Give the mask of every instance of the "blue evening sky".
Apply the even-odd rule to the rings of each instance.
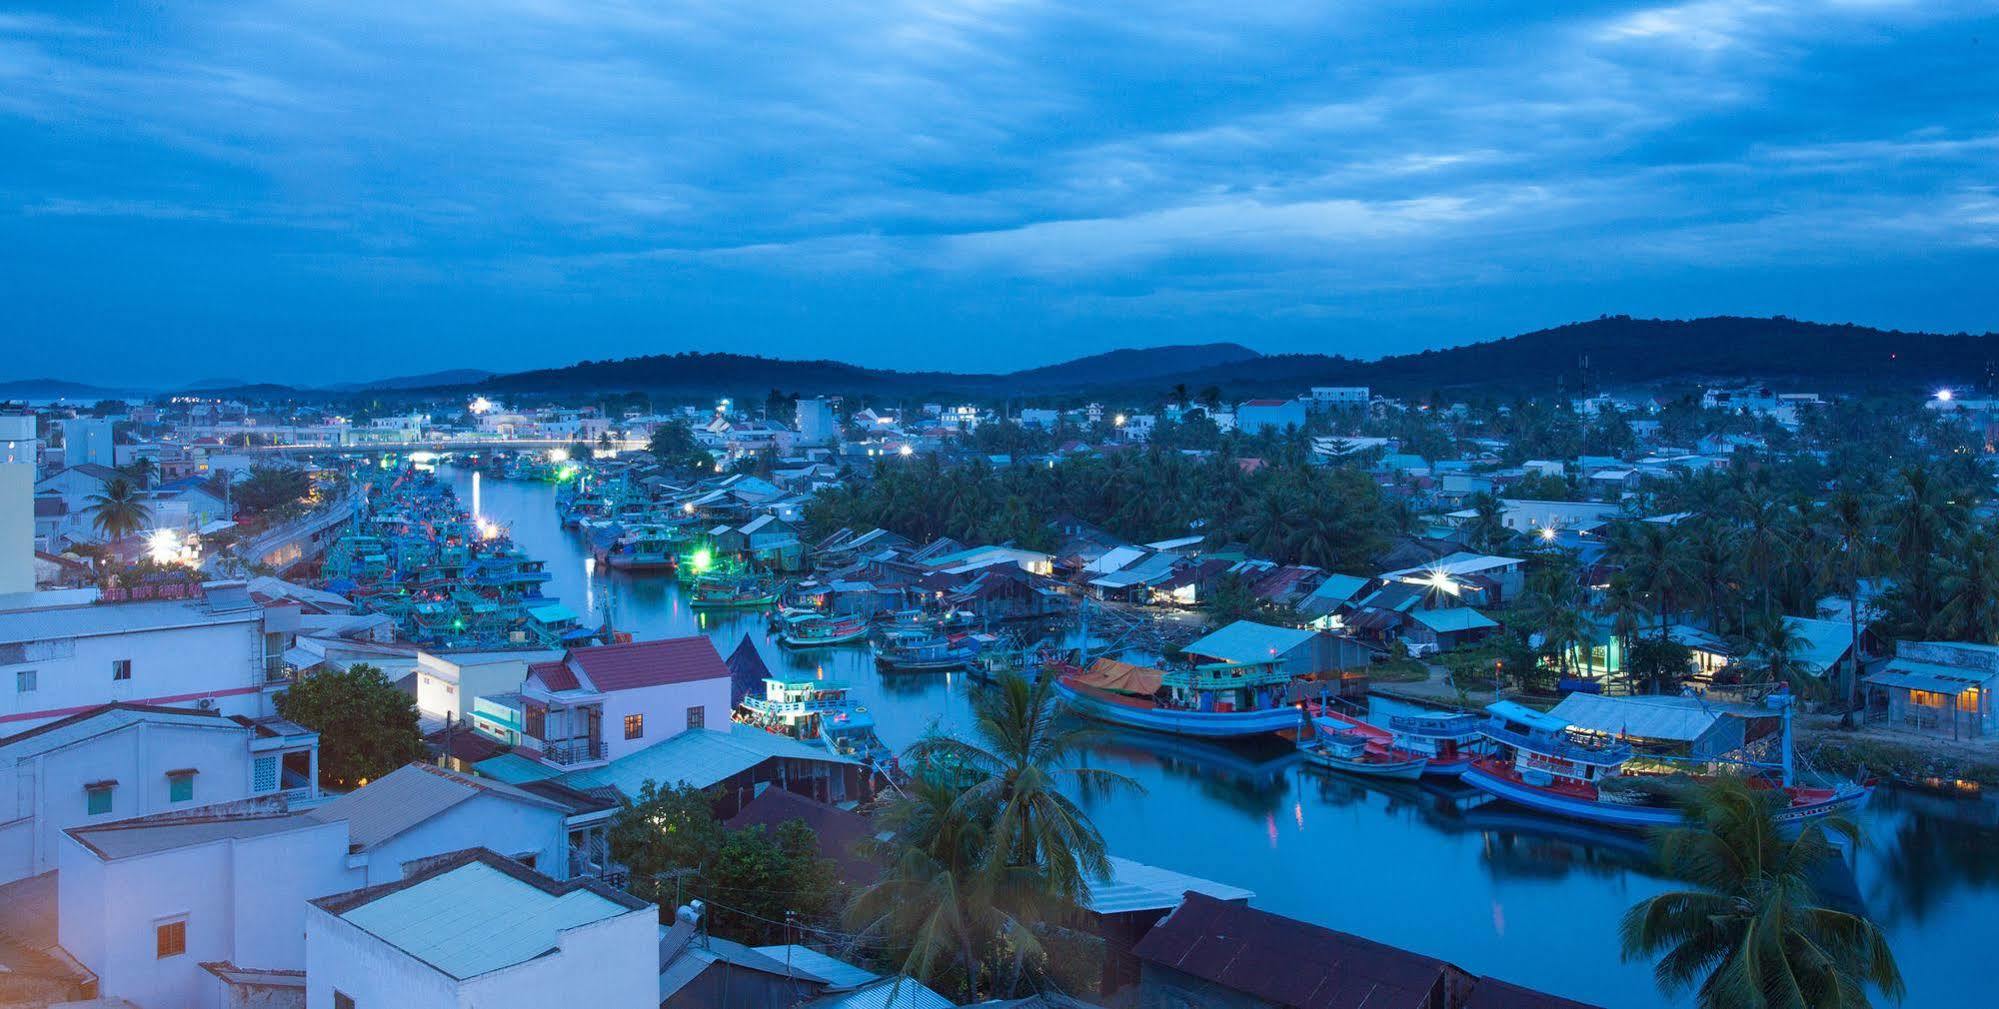
[[[1233,339],[1259,349],[1375,355],[1496,337],[1597,315],[1770,314],[1946,331],[1999,329],[1999,0],[1696,0],[1682,4],[875,0],[864,3],[634,0],[260,0],[123,2],[11,0],[0,16],[0,376],[163,383],[221,376],[314,383],[465,366],[509,369],[650,352],[728,350],[908,367],[1003,371],[1122,346]]]

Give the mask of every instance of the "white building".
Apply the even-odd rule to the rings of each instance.
[[[327,805],[305,811],[287,809],[282,801],[239,802],[66,829],[58,879],[58,935],[61,948],[99,977],[99,993],[143,1005],[222,1009],[231,974],[289,972],[307,969],[307,901],[360,888],[394,885],[441,855],[481,844],[519,853],[567,874],[565,811],[553,802],[508,786],[414,763]]]
[[[1304,428],[1307,420],[1306,404],[1304,400],[1257,399],[1239,404],[1234,416],[1234,424],[1237,429],[1252,435],[1267,430],[1282,431],[1288,428]]]
[[[564,769],[601,765],[693,728],[727,724],[732,708],[729,671],[707,636],[689,637],[570,649],[560,661],[532,664],[517,694],[479,698],[475,704],[475,724],[484,731],[538,754],[544,763]]]
[[[258,808],[211,807],[188,814],[171,814],[67,830],[58,883],[58,935],[61,948],[97,976],[99,994],[149,1006],[221,1009],[222,985],[201,964],[219,962],[265,969],[299,969],[306,964],[304,921],[307,900],[365,885],[365,868],[349,866],[347,824],[270,806]]]
[[[57,869],[63,829],[260,796],[316,797],[317,735],[277,718],[255,723],[226,718],[211,710],[107,704],[0,740],[0,883]]]
[[[118,465],[114,440],[115,421],[111,418],[99,417],[85,417],[64,420],[59,423],[63,438],[63,463],[68,467],[90,464],[111,467]]]
[[[1310,404],[1314,410],[1364,408],[1370,403],[1370,387],[1329,386],[1314,386],[1309,389]]]
[[[35,589],[34,554],[36,527],[34,493],[36,465],[36,428],[33,414],[0,414],[0,596],[31,592]]]
[[[440,723],[470,720],[475,698],[504,694],[518,689],[525,678],[530,665],[560,660],[563,653],[555,650],[515,650],[509,651],[448,652],[436,653],[421,651],[416,654],[417,707],[423,717]]]
[[[796,406],[795,424],[798,434],[798,444],[806,446],[822,446],[831,444],[837,440],[838,422],[830,400],[823,398],[799,399]]]
[[[0,602],[0,736],[16,733],[106,703],[212,707],[225,714],[255,718],[272,713],[269,697],[281,683],[283,643],[298,621],[297,606],[260,607],[242,582],[211,582],[197,587],[159,586],[154,594],[184,597],[105,602],[91,589],[39,593]]]
[[[306,913],[306,1009],[515,1009],[573,1006],[634,1009],[659,1003],[659,928],[655,906],[595,883],[560,883],[483,849],[445,859],[397,883],[317,899]]]
[[[477,844],[493,848],[529,866],[563,879],[569,876],[567,806],[496,780],[462,774],[428,764],[412,763],[320,807],[307,814],[323,821],[345,821],[348,825],[350,862],[365,871],[365,885],[381,885],[401,878],[408,863]]]

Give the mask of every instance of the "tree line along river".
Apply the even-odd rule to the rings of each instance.
[[[1252,889],[1254,906],[1452,961],[1465,969],[1617,1009],[1677,1006],[1654,989],[1649,963],[1619,961],[1618,919],[1634,902],[1673,886],[1657,872],[1643,838],[1545,819],[1465,792],[1425,784],[1361,782],[1297,762],[1284,744],[1241,746],[1111,730],[1087,760],[1136,778],[1145,792],[1102,799],[1080,796],[1115,854]],[[1923,1009],[1983,1009],[1994,1002],[1975,965],[1999,944],[1999,798],[1958,799],[1882,789],[1860,817],[1866,839],[1847,870],[1830,873],[1821,886],[1840,902],[1861,908],[1885,927],[1909,985],[1906,1005]],[[884,740],[899,750],[935,724],[948,733],[967,723],[974,684],[965,674],[879,674],[865,645],[791,653],[773,644],[762,613],[694,611],[670,577],[624,577],[596,570],[582,539],[558,525],[551,485],[482,480],[481,514],[509,527],[517,544],[552,572],[545,591],[594,621],[609,613],[618,629],[646,638],[706,633],[724,655],[748,634],[770,667],[845,681],[875,716]],[[440,472],[470,508],[472,474],[449,466]]]

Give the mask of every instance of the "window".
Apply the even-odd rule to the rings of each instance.
[[[88,815],[100,815],[112,811],[113,784],[109,782],[98,782],[85,785]]]
[[[184,954],[186,950],[186,923],[185,918],[156,924],[156,958],[163,959]]]
[[[253,763],[252,776],[252,794],[263,794],[276,790],[279,783],[279,759],[274,755],[258,756]]]
[[[113,661],[113,681],[129,681],[132,676],[132,664],[130,659],[118,659]]]
[[[356,1009],[356,1004],[353,997],[337,990],[333,991],[333,1009]]]
[[[644,733],[642,714],[631,714],[625,716],[623,721],[624,729],[624,739],[631,740],[642,738]]]
[[[36,691],[38,687],[38,674],[36,670],[21,670],[16,672],[16,687],[17,693],[31,693]]]
[[[692,729],[705,727],[705,706],[692,706],[687,709],[686,718],[686,727]]]
[[[169,801],[176,804],[192,801],[194,793],[194,780],[195,772],[191,770],[168,771],[169,785]]]

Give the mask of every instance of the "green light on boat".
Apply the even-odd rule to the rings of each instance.
[[[711,568],[713,560],[711,552],[705,548],[694,552],[691,556],[692,567],[696,573],[703,573]]]

